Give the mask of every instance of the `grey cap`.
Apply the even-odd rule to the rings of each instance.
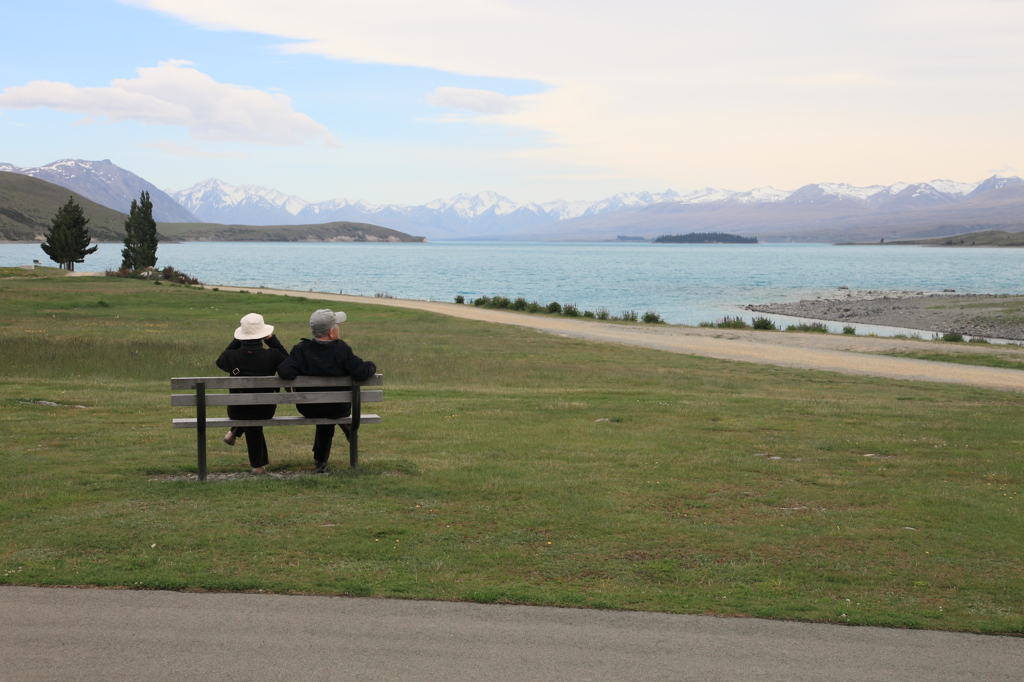
[[[323,335],[330,331],[336,324],[340,324],[346,320],[346,314],[342,312],[335,313],[329,309],[319,309],[312,314],[310,318],[310,326],[311,332],[315,335]]]

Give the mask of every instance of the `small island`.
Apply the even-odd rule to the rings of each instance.
[[[724,233],[711,232],[709,233],[690,233],[683,235],[662,235],[653,240],[653,243],[703,244],[757,244],[759,240],[755,237],[746,237]]]

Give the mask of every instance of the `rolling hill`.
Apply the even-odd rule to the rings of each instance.
[[[72,196],[83,209],[85,215],[89,220],[89,231],[94,241],[121,241],[124,237],[124,222],[128,216],[99,204],[63,187],[29,176],[7,172],[0,172],[0,241],[42,241],[44,232],[51,228],[51,219],[60,207]]]

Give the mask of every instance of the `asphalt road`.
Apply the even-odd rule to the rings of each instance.
[[[55,680],[89,682],[214,680],[221,682],[268,680],[449,682],[465,680],[497,682],[613,680],[732,681],[736,680],[933,682],[974,680],[1019,682],[1024,676],[1024,638],[663,614],[374,599],[250,594],[218,594],[4,586],[0,588],[0,682]]]

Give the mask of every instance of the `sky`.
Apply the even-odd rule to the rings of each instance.
[[[180,190],[208,178],[271,187],[313,202],[336,198],[383,203],[419,204],[465,192],[495,191],[516,201],[597,200],[619,192],[713,187],[741,191],[767,186],[790,190],[815,182],[846,182],[858,186],[944,179],[973,183],[995,174],[1024,175],[1024,0],[714,0],[430,0],[74,0],[36,0],[5,5],[5,38],[0,44],[0,162],[36,167],[63,158],[108,159],[166,189]]]

